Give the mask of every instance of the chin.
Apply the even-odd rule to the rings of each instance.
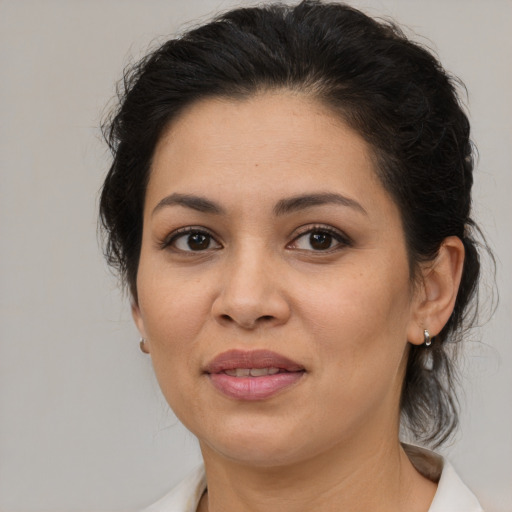
[[[216,436],[209,436],[202,433],[197,433],[203,455],[207,452],[212,451],[224,458],[240,464],[256,467],[273,467],[287,465],[297,461],[298,457],[304,457],[306,449],[299,435],[291,429],[283,429],[270,420],[267,420],[265,425],[258,426],[252,425],[244,425],[234,429],[229,428],[229,424],[224,424],[221,432],[217,431]]]
[[[273,468],[291,465],[304,458],[304,453],[302,453],[294,447],[290,446],[279,446],[278,449],[274,449],[262,443],[253,442],[252,445],[232,443],[229,446],[209,447],[215,450],[218,455],[237,464],[253,467],[268,468]],[[204,456],[203,444],[200,443]]]

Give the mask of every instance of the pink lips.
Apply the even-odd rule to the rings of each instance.
[[[294,384],[304,375],[304,367],[285,357],[271,351],[263,350],[248,351],[230,350],[219,355],[206,366],[205,371],[209,376],[211,382],[216,389],[228,397],[240,400],[252,401],[265,399]],[[262,369],[269,369],[268,373]]]

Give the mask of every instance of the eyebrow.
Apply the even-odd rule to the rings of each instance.
[[[277,216],[284,215],[301,210],[317,206],[320,206],[328,204],[336,204],[352,208],[366,215],[367,215],[367,212],[361,204],[353,199],[336,193],[316,193],[297,196],[281,200],[274,206],[274,214]]]
[[[214,214],[220,214],[224,213],[224,209],[219,205],[203,197],[185,194],[174,193],[168,196],[167,196],[160,201],[153,210],[152,215],[161,209],[168,206],[183,206],[200,212]]]
[[[278,201],[273,209],[274,215],[280,216],[313,207],[329,204],[336,204],[352,208],[366,215],[367,213],[363,206],[355,200],[336,193],[315,193],[296,196]],[[200,212],[214,214],[224,214],[225,210],[218,204],[210,200],[200,196],[185,194],[173,193],[160,201],[153,210],[152,215],[164,207],[173,206],[183,206]]]

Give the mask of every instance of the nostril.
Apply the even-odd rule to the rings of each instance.
[[[276,319],[276,317],[272,315],[264,315],[260,316],[255,319],[245,318],[236,318],[228,314],[221,314],[218,318],[222,323],[229,324],[234,322],[239,324],[243,327],[251,329],[255,328],[258,325],[266,324],[270,323]]]

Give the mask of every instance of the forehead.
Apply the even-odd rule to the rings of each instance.
[[[192,104],[167,128],[157,145],[153,159],[147,194],[149,206],[163,196],[175,192],[218,196],[227,199],[237,195],[261,194],[278,196],[300,194],[310,190],[330,191],[334,188],[341,193],[365,197],[373,189],[378,195],[387,196],[376,175],[370,145],[343,121],[340,116],[318,101],[302,94],[277,91],[258,94],[245,99],[217,98],[205,99]]]

